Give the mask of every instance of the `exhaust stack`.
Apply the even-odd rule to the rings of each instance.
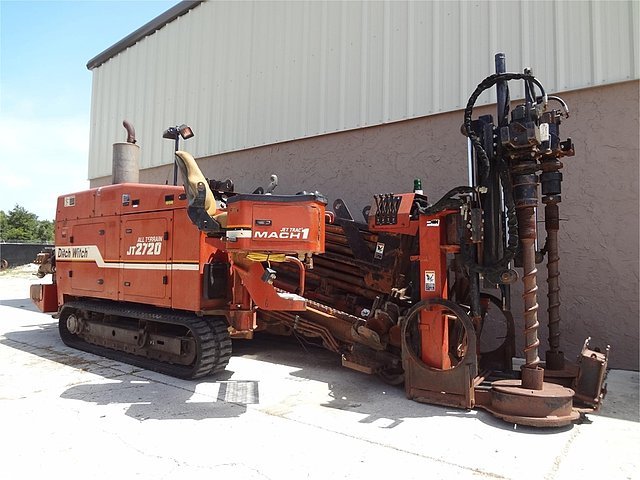
[[[135,131],[132,125],[127,120],[123,120],[123,125],[127,132],[127,138],[126,142],[118,142],[113,144],[112,180],[112,184],[127,183],[139,183],[139,168],[140,146],[136,144]]]

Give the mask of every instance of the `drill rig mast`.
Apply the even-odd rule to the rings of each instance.
[[[504,55],[496,55],[496,74],[487,77],[473,92],[465,109],[463,131],[469,142],[469,185],[454,188],[432,205],[422,193],[376,194],[371,208],[365,209],[363,221],[356,220],[341,199],[333,203],[335,217],[326,226],[325,253],[315,256],[315,269],[308,273],[305,295],[315,306],[301,313],[260,312],[258,326],[270,331],[318,337],[324,346],[342,355],[343,365],[382,377],[386,382],[403,383],[408,397],[418,401],[468,408],[479,406],[506,420],[536,426],[559,426],[577,419],[580,412],[573,407],[573,395],[590,408],[599,407],[608,355],[584,347],[577,366],[567,362],[559,348],[558,207],[561,197],[561,158],[574,155],[573,142],[560,139],[560,121],[569,114],[567,105],[558,97],[548,96],[540,82],[527,70],[523,73],[505,73]],[[537,282],[537,267],[547,254],[549,293],[548,323],[550,343],[545,370],[539,356]],[[511,367],[516,348],[511,289],[521,276],[524,302],[522,313],[525,364],[519,372]],[[473,120],[473,108],[480,94],[496,85],[498,92],[497,122],[489,114]],[[537,250],[539,183],[545,208],[546,241],[543,250]],[[483,338],[499,321],[505,333],[501,344],[490,350],[482,350]],[[511,109],[508,82],[524,81],[525,100]],[[294,290],[290,266],[276,267],[279,288]]]

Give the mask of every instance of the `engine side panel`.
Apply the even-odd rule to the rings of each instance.
[[[191,223],[185,211],[176,211],[174,216],[172,234],[173,241],[172,245],[171,270],[170,274],[171,280],[171,304],[173,308],[195,311],[206,307],[206,301],[203,297],[202,289],[203,279],[202,264],[208,261],[207,249],[203,239],[204,235]]]
[[[56,244],[58,304],[63,305],[67,299],[74,297],[87,297],[131,302],[196,311],[203,309],[201,254],[202,234],[191,223],[186,213],[185,202],[180,196],[180,187],[156,185],[120,184],[62,196],[58,200],[56,227]],[[203,257],[212,256],[212,251]]]
[[[120,292],[118,296],[119,300],[143,303],[153,303],[159,306],[170,306],[171,302],[169,282],[172,263],[166,263],[171,260],[172,239],[169,234],[173,221],[173,210],[156,212],[126,215],[122,217],[120,228],[120,259],[119,280]]]
[[[117,276],[104,267],[108,264],[104,259],[105,244],[106,244],[104,224],[101,219],[81,219],[79,220],[66,220],[58,224],[56,228],[56,282],[58,286],[58,304],[64,304],[64,295],[89,296],[100,298],[113,298],[117,291]]]

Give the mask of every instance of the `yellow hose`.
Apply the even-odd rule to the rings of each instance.
[[[252,261],[257,262],[286,262],[286,254],[274,254],[253,252],[246,255],[246,258]]]

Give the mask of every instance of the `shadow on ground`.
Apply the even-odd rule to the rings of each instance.
[[[17,308],[31,311],[35,312],[39,312],[39,311],[30,298],[26,298],[22,299],[12,299],[0,300],[0,306],[4,306],[13,308]]]
[[[570,430],[572,425],[560,428],[538,428],[519,426],[515,430],[513,424],[507,423],[479,409],[471,411],[415,402],[406,398],[403,386],[392,386],[386,384],[376,376],[368,375],[343,368],[339,356],[320,347],[303,342],[298,342],[294,337],[279,337],[262,334],[250,341],[239,341],[234,343],[234,355],[252,358],[262,361],[289,365],[298,368],[291,376],[327,383],[329,389],[330,401],[321,405],[324,407],[354,412],[363,416],[359,423],[375,424],[383,428],[391,429],[400,425],[404,419],[412,418],[443,417],[468,419],[470,421],[477,419],[484,423],[503,430],[513,430],[522,434],[544,435]]]
[[[228,369],[217,376],[198,380],[181,380],[69,348],[58,337],[57,322],[37,325],[25,326],[26,330],[6,333],[0,343],[90,374],[86,381],[69,387],[61,394],[61,398],[95,403],[99,405],[127,405],[125,414],[139,420],[156,419],[160,420],[221,418],[238,416],[246,412],[247,405],[255,404],[266,413],[283,416],[296,407],[284,400],[275,406],[260,406],[260,373],[256,372],[257,378],[246,380],[230,378],[236,373]],[[407,400],[401,388],[388,386],[375,377],[344,369],[340,364],[340,357],[319,347],[299,344],[288,338],[257,335],[253,341],[234,341],[234,356],[290,367],[294,370],[289,376],[294,382],[296,378],[326,383],[331,400],[320,406],[359,413],[361,423],[376,423],[383,428],[393,428],[401,424],[405,418],[417,418],[437,416],[476,418],[487,414],[420,404]]]
[[[184,418],[198,420],[214,418],[236,417],[246,412],[246,404],[259,403],[259,385],[257,381],[229,380],[235,372],[227,370],[217,376],[195,381],[177,379],[70,348],[64,345],[58,336],[57,323],[24,325],[25,330],[6,333],[0,344],[79,370],[87,374],[86,382],[71,386],[61,394],[61,398],[95,403],[99,405],[129,404],[125,412],[128,416],[141,420],[153,419],[164,420]]]
[[[28,330],[7,333],[0,343],[98,376],[88,378],[87,382],[72,386],[62,393],[61,398],[95,403],[99,405],[129,404],[125,414],[139,420],[154,419],[165,420],[181,418],[195,419],[235,417],[245,413],[248,404],[260,405],[260,378],[248,380],[232,379],[234,372],[228,369],[215,377],[192,381],[177,379],[66,347],[58,337],[57,322],[30,326]],[[298,343],[295,339],[257,335],[252,341],[234,341],[234,356],[295,368],[290,377],[326,383],[331,399],[320,406],[361,414],[360,423],[375,423],[382,428],[395,428],[408,418],[442,417],[474,419],[503,430],[515,430],[513,425],[502,421],[481,410],[469,411],[412,402],[406,398],[402,387],[385,385],[379,378],[342,368],[339,356],[313,345]],[[534,428],[519,426],[515,431],[524,434],[543,435],[569,430],[572,426],[558,428]],[[626,409],[617,415],[612,409],[608,416],[632,421]],[[285,416],[295,405],[277,409],[277,415]],[[14,300],[19,309],[20,300]]]
[[[62,393],[61,398],[91,402],[98,405],[121,404],[130,404],[125,413],[129,416],[142,421],[151,419],[162,420],[190,419],[201,420],[212,418],[227,418],[236,417],[246,412],[246,405],[259,402],[257,381],[223,380],[234,373],[225,372],[217,378],[194,382],[187,388],[172,382],[165,383],[161,381],[140,376],[134,373],[123,378],[115,378],[106,383],[89,383],[73,386]],[[203,385],[207,386],[206,393],[197,393]]]

